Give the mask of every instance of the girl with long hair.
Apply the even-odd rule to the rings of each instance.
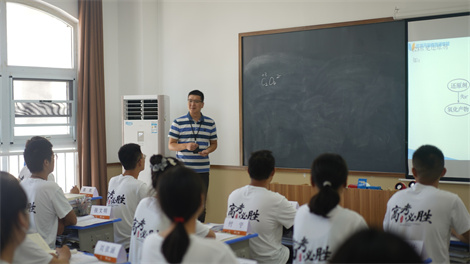
[[[309,203],[302,206],[298,210],[294,221],[293,248],[293,263],[326,263],[331,256],[344,240],[357,231],[368,227],[362,216],[355,212],[344,208],[339,205],[341,194],[346,186],[348,173],[348,169],[345,161],[340,155],[334,154],[323,154],[314,159],[311,169],[311,185],[318,192],[311,199]]]
[[[177,166],[170,169],[161,176],[158,185],[157,196],[163,211],[171,221],[170,227],[166,230],[150,235],[145,239],[142,252],[142,263],[238,263],[234,254],[228,246],[222,242],[215,240],[202,238],[194,235],[196,228],[196,221],[203,209],[205,196],[205,188],[199,175],[192,170],[183,166]]]

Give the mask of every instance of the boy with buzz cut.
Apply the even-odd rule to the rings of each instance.
[[[76,224],[77,219],[72,207],[66,199],[62,190],[56,183],[48,180],[48,175],[54,170],[55,158],[51,143],[46,138],[37,139],[28,143],[24,151],[24,158],[27,166],[32,173],[31,177],[22,181],[21,185],[24,189],[27,195],[28,201],[28,210],[30,218],[30,228],[28,233],[39,233],[47,243],[51,249],[55,248],[56,236],[62,234],[65,226]]]
[[[286,263],[289,258],[289,249],[281,244],[283,227],[288,228],[293,226],[296,210],[292,204],[283,196],[267,189],[274,176],[275,170],[275,161],[270,150],[262,150],[253,153],[249,159],[248,168],[248,172],[251,179],[250,184],[236,190],[231,193],[228,199],[227,218],[248,219],[253,233],[258,233],[258,237],[250,239],[249,242],[251,257],[259,263]]]
[[[387,205],[387,209],[383,223],[384,230],[396,233],[414,244],[418,251],[425,259],[430,258],[433,263],[449,263],[449,249],[451,233],[451,229],[455,230],[457,235],[461,235],[462,241],[467,243],[470,238],[470,215],[460,198],[455,194],[438,189],[439,179],[445,175],[446,171],[444,164],[444,155],[437,147],[429,145],[424,145],[414,152],[412,160],[413,167],[412,172],[417,183],[409,189],[403,190],[398,192],[391,197]]]
[[[129,247],[133,221],[134,216],[137,206],[141,200],[149,195],[149,189],[145,183],[137,179],[140,172],[144,170],[145,166],[145,156],[141,151],[139,144],[130,143],[122,146],[119,150],[118,154],[120,162],[124,168],[124,172],[120,175],[112,177],[109,183],[108,187],[107,206],[111,206],[113,217],[117,218],[121,218],[122,221],[114,223],[114,242],[122,245],[127,251]]]

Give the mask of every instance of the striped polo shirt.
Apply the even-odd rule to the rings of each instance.
[[[217,140],[217,137],[215,121],[209,117],[202,115],[198,122],[194,121],[188,112],[187,114],[175,119],[172,124],[168,136],[171,138],[177,139],[178,143],[186,143],[195,142],[198,144],[201,151],[209,147],[211,140]],[[209,172],[210,166],[209,156],[203,157],[196,153],[196,154],[191,151],[186,149],[177,152],[176,157],[184,163],[188,167],[194,170],[198,173],[204,173]]]

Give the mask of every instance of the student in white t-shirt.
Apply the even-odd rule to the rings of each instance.
[[[47,139],[43,138],[42,140],[35,140],[27,144],[24,153],[25,162],[32,173],[31,177],[21,182],[21,185],[24,189],[28,198],[28,208],[30,219],[30,226],[29,233],[39,233],[51,248],[55,248],[56,236],[62,234],[65,226],[76,224],[77,220],[76,216],[62,190],[55,182],[47,181],[47,177],[54,169],[55,162],[51,144]]]
[[[250,184],[233,191],[230,195],[228,199],[227,217],[249,220],[252,231],[259,236],[249,240],[251,257],[259,263],[286,263],[289,258],[289,249],[281,244],[283,227],[288,228],[292,227],[296,211],[293,205],[283,196],[267,189],[274,176],[275,170],[275,161],[271,151],[263,150],[252,153],[248,163],[248,170],[251,180]]]
[[[8,173],[0,171],[0,213],[1,217],[0,244],[1,249],[0,254],[0,263],[36,264],[53,263],[69,263],[70,255],[70,249],[66,246],[56,249],[56,255],[54,256],[41,249],[36,243],[29,239],[26,235],[29,225],[29,217],[27,213],[27,198],[26,194],[16,178]]]
[[[293,246],[294,255],[293,260],[294,263],[326,263],[331,257],[342,243],[350,236],[356,232],[368,227],[363,217],[354,211],[339,206],[340,196],[346,186],[348,173],[347,164],[341,156],[336,154],[322,154],[313,161],[311,169],[311,184],[317,192],[311,199],[309,203],[301,206],[297,212],[294,223]]]
[[[26,163],[18,175],[18,178],[20,182],[31,177],[32,174],[26,165]],[[27,141],[25,145],[25,147],[30,142],[37,140],[42,140],[45,138],[38,136],[34,136],[28,140]],[[53,174],[51,172],[48,176],[47,180],[50,181],[55,182],[55,178]]]
[[[134,216],[137,206],[142,199],[149,196],[149,188],[145,183],[137,179],[140,172],[144,170],[145,164],[145,156],[141,151],[139,144],[130,143],[124,145],[120,148],[118,153],[119,159],[125,171],[120,175],[115,176],[110,179],[108,187],[107,201],[106,205],[112,207],[112,213],[114,218],[121,218],[121,221],[114,223],[114,242],[122,245],[125,249],[129,248],[131,234]]]
[[[4,263],[12,263],[15,250],[16,250],[26,237],[26,233],[29,225],[27,210],[27,197],[25,193],[14,176],[6,172],[0,171],[0,232],[0,260]]]
[[[130,242],[129,253],[129,262],[137,264],[141,262],[141,255],[144,239],[149,235],[153,233],[157,233],[170,227],[171,223],[170,219],[162,212],[161,208],[156,196],[159,177],[167,170],[176,166],[184,166],[184,164],[175,158],[171,157],[164,157],[159,154],[157,155],[153,155],[150,159],[150,164],[152,176],[152,185],[155,195],[142,199],[137,207],[134,217]],[[215,238],[215,233],[199,221],[196,221],[196,235],[202,237],[208,237]]]
[[[414,152],[412,160],[412,172],[417,182],[414,186],[396,193],[388,200],[386,212],[383,223],[384,230],[395,233],[412,242],[424,259],[430,258],[433,263],[449,263],[449,248],[451,233],[451,228],[466,244],[470,239],[470,215],[462,201],[457,195],[449,192],[438,189],[439,179],[445,175],[446,171],[444,164],[444,155],[437,147],[429,145],[423,145]]]
[[[145,239],[142,251],[142,263],[234,263],[239,263],[229,246],[222,242],[212,239],[207,239],[199,237],[194,234],[196,229],[196,221],[203,209],[205,196],[205,188],[201,178],[192,170],[183,166],[177,166],[170,169],[160,176],[157,195],[163,211],[171,221],[170,227],[166,230],[151,234]]]
[[[20,182],[31,177],[32,174],[26,165],[25,165],[20,172],[18,176],[18,178]],[[55,182],[55,178],[53,174],[51,173],[50,173],[47,178],[47,181],[50,181]]]

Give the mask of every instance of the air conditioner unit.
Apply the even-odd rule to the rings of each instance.
[[[151,182],[150,157],[155,154],[161,154],[168,157],[171,153],[168,149],[168,133],[171,125],[169,117],[169,97],[165,95],[126,95],[122,97],[122,113],[123,119],[122,126],[123,144],[132,143],[140,144],[142,152],[146,155],[145,171],[140,172],[138,179],[146,183],[151,187]]]

